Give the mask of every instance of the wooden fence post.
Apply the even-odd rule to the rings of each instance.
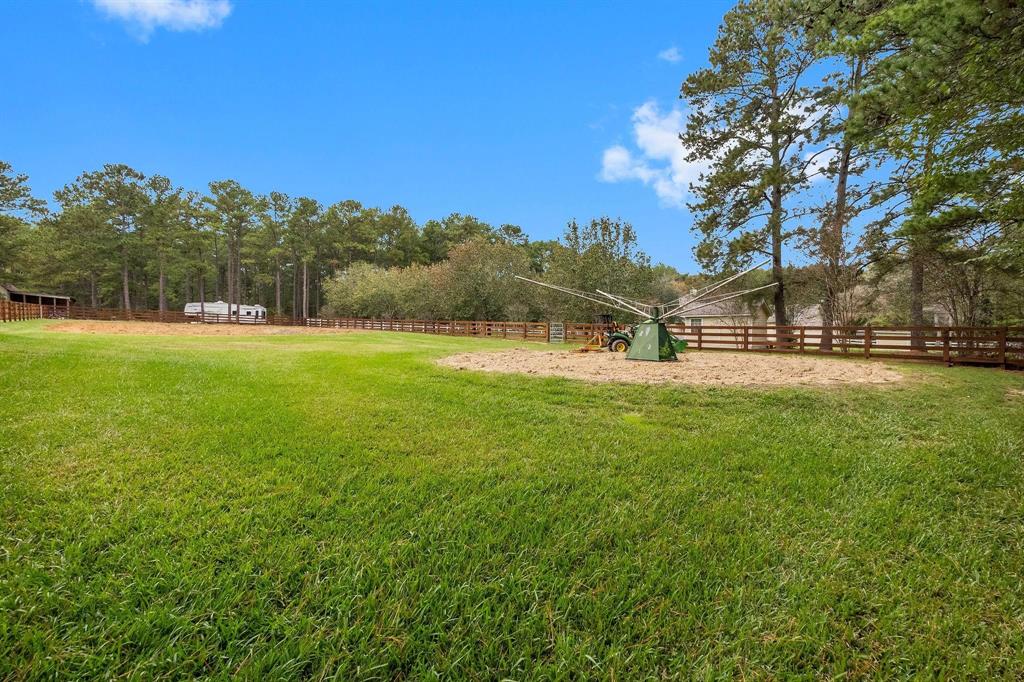
[[[864,328],[864,346],[863,350],[865,358],[870,358],[870,351],[872,339],[871,340],[872,334],[871,326],[869,325]]]
[[[803,353],[805,352],[805,341],[806,327],[801,325],[800,330],[800,337],[799,341],[800,347],[800,352]]]
[[[998,347],[1000,360],[999,361],[1003,369],[1007,369],[1007,334],[1008,330],[1006,325],[998,330],[997,337],[998,335],[999,349]]]
[[[702,350],[702,327],[698,325],[697,330],[697,346],[698,350]]]
[[[943,360],[947,365],[951,365],[950,330],[949,326],[942,329],[943,353]]]

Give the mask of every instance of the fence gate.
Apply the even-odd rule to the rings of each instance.
[[[549,326],[548,343],[565,343],[565,327],[563,322],[550,322]]]

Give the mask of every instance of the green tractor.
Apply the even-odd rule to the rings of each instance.
[[[767,285],[720,295],[713,299],[709,298],[712,294],[748,273],[769,263],[769,259],[758,264],[706,287],[685,297],[663,303],[645,303],[596,289],[593,294],[554,284],[532,280],[515,274],[515,278],[521,280],[637,316],[643,321],[631,326],[620,328],[611,321],[611,315],[606,316],[600,323],[608,326],[603,332],[597,331],[587,348],[607,347],[612,352],[625,352],[628,360],[673,361],[677,359],[676,352],[686,348],[686,341],[672,336],[665,325],[665,320],[708,305],[732,299],[775,286],[774,282]]]
[[[607,341],[606,346],[610,352],[628,352],[633,339],[633,329],[626,327],[612,331],[607,334]]]

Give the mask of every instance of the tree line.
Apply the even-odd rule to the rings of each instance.
[[[706,169],[691,187],[695,254],[706,273],[727,273],[768,256],[775,322],[787,325],[806,307],[818,307],[823,325],[888,322],[923,325],[927,306],[940,306],[960,325],[1024,323],[1024,13],[1015,0],[742,0],[726,13],[709,53],[709,65],[688,75],[679,92],[687,104],[687,123],[679,138],[688,159]],[[587,291],[598,287],[635,297],[664,300],[686,292],[696,280],[652,263],[637,247],[632,225],[605,217],[568,225],[561,241],[530,241],[518,225],[493,226],[459,212],[418,226],[401,205],[383,211],[349,199],[326,206],[309,197],[254,193],[232,180],[211,182],[204,193],[177,187],[169,179],[116,164],[83,174],[55,193],[57,209],[51,212],[28,189],[27,179],[0,161],[0,276],[70,294],[88,305],[169,309],[192,299],[260,303],[275,313],[305,317],[324,311],[345,315],[588,319],[599,308],[517,283],[517,273]],[[786,264],[798,254],[803,266]]]
[[[382,268],[435,263],[446,259],[451,246],[476,238],[513,243],[526,242],[521,229],[514,225],[490,226],[475,218],[455,213],[419,227],[401,205],[384,210],[347,199],[325,207],[310,197],[291,197],[279,191],[260,196],[233,180],[213,181],[205,193],[179,188],[163,175],[148,176],[123,164],[111,164],[84,174],[54,193],[57,210],[48,213],[43,202],[33,198],[26,177],[0,161],[0,209],[3,213],[0,270],[23,281],[59,289],[87,305],[168,310],[193,300],[223,300],[233,303],[262,304],[275,313],[308,317],[322,306],[325,280],[359,262]]]
[[[562,240],[531,241],[517,224],[492,225],[460,212],[419,226],[401,205],[383,211],[348,199],[326,206],[309,197],[291,197],[279,191],[260,196],[233,180],[213,181],[205,193],[179,188],[163,175],[147,175],[123,164],[111,164],[83,174],[54,193],[57,211],[32,196],[27,178],[0,161],[0,277],[74,296],[81,305],[127,309],[181,310],[186,302],[221,300],[234,304],[263,304],[273,314],[307,318],[325,313],[348,316],[516,319],[555,316],[592,316],[599,308],[515,280],[516,275],[548,280],[583,290],[603,286],[635,296],[651,295],[656,278],[647,256],[636,247],[636,233],[628,223],[604,217],[580,225],[570,220]]]
[[[689,120],[680,137],[689,158],[708,169],[692,187],[698,259],[708,270],[730,268],[763,256],[772,258],[775,322],[785,325],[790,309],[783,257],[787,248],[802,251],[819,271],[823,323],[845,322],[858,314],[851,291],[894,277],[907,283],[908,322],[919,326],[928,300],[942,302],[959,324],[1020,320],[1020,279],[1024,269],[1024,31],[1024,11],[1016,0],[743,0],[727,12],[709,54],[709,65],[687,76],[679,94],[688,104]]]

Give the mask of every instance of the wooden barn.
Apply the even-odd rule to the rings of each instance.
[[[41,293],[24,291],[10,284],[0,284],[0,300],[8,300],[15,303],[22,303],[36,305],[46,309],[52,315],[59,315],[66,314],[74,301],[71,297],[57,294]]]

